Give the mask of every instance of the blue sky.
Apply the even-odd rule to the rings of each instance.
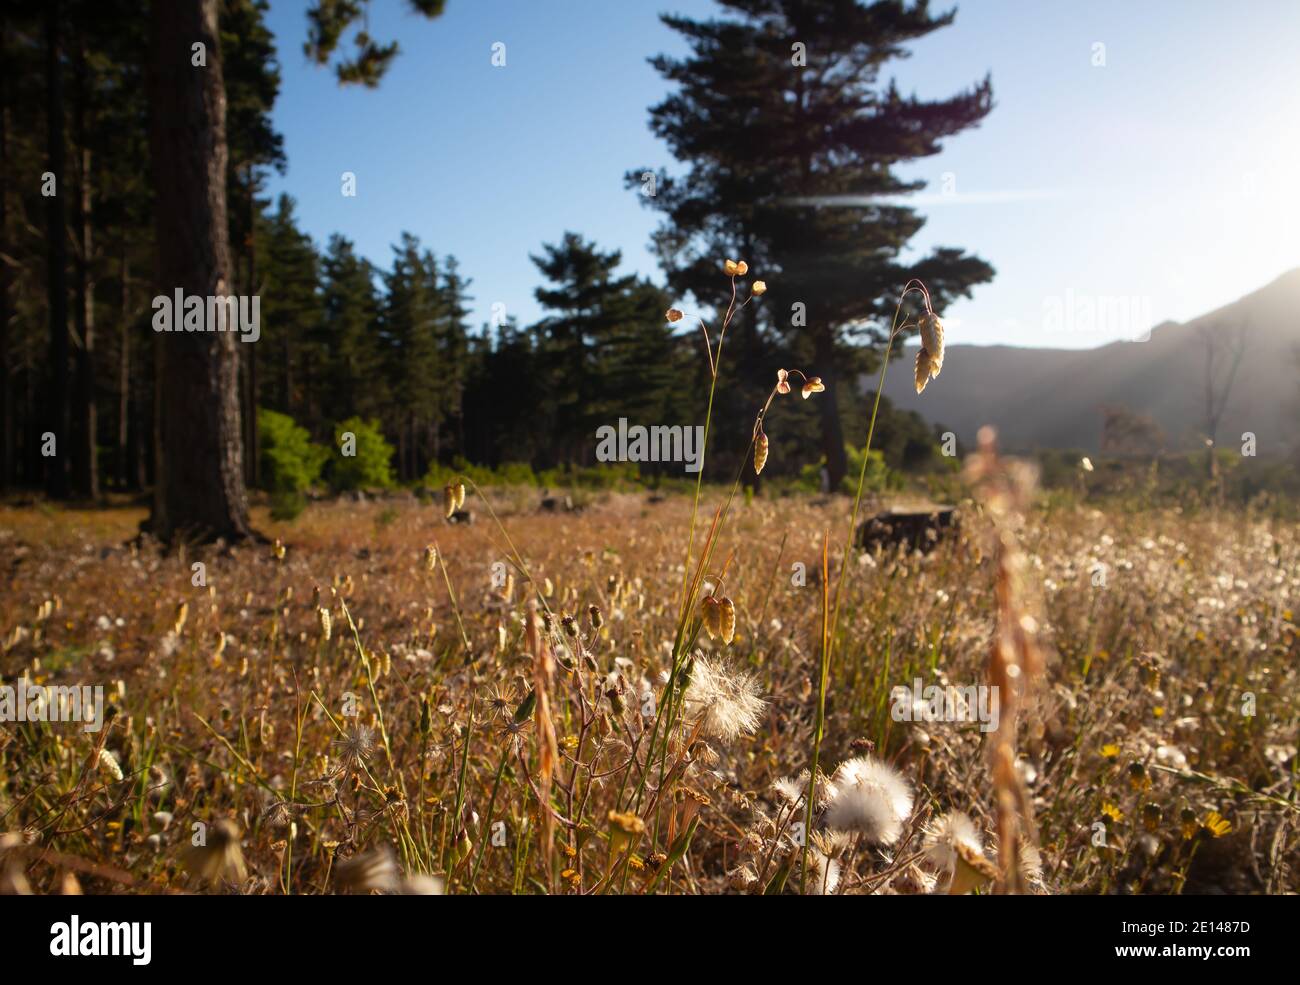
[[[1153,322],[1191,318],[1236,299],[1300,264],[1300,141],[1300,5],[1290,0],[1201,0],[1089,1],[966,0],[951,27],[923,38],[894,70],[901,89],[926,97],[944,97],[992,72],[996,107],[979,128],[950,139],[942,154],[908,165],[902,173],[929,183],[916,203],[928,220],[914,247],[961,246],[992,262],[998,277],[947,312],[950,342],[1086,347],[1138,335]],[[661,10],[702,16],[717,10],[709,0],[448,0],[446,15],[432,22],[409,13],[399,0],[372,0],[370,30],[379,39],[399,38],[402,50],[378,90],[339,89],[330,71],[309,65],[303,53],[306,0],[272,0],[270,23],[279,45],[283,82],[274,122],[285,138],[289,172],[269,187],[295,196],[303,226],[320,243],[337,230],[383,267],[403,229],[440,254],[455,253],[472,284],[475,324],[486,321],[494,303],[526,325],[540,315],[532,294],[540,279],[528,256],[571,229],[623,253],[625,269],[663,280],[646,244],[658,217],[622,186],[624,171],[642,165],[674,167],[665,148],[648,132],[648,110],[667,90],[645,59],[658,52],[683,53],[683,45],[657,18]],[[357,197],[340,194],[340,174],[357,174]],[[506,66],[490,64],[495,42],[505,43]]]

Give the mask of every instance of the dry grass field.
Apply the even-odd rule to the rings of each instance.
[[[440,508],[409,497],[314,505],[290,526],[255,511],[255,526],[283,543],[169,552],[131,540],[143,512],[0,508],[0,670],[4,684],[104,684],[107,726],[95,733],[67,721],[0,723],[0,887],[9,892],[436,893],[928,893],[1016,889],[1037,893],[1296,892],[1300,529],[1249,512],[1184,513],[1033,500],[1019,513],[989,501],[962,503],[961,527],[928,550],[853,551],[838,607],[835,592],[850,503],[843,499],[736,497],[716,538],[707,529],[727,490],[704,487],[690,571],[685,568],[691,498],[608,493],[580,513],[539,512],[534,491],[490,490],[499,524],[471,488],[475,524],[449,525]],[[985,732],[960,703],[939,721],[900,713],[893,690],[914,683],[967,688],[1002,681],[1001,727]],[[820,764],[811,810],[804,796],[813,759]]]

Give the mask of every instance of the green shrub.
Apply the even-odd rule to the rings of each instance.
[[[353,417],[335,425],[335,443],[337,452],[329,473],[330,483],[334,491],[347,491],[368,488],[389,488],[393,483],[391,461],[394,450],[385,438],[377,421]],[[345,445],[344,437],[350,433],[353,439]]]
[[[276,496],[302,498],[302,494],[318,481],[323,465],[330,456],[327,449],[311,441],[307,430],[299,426],[287,415],[261,408],[258,417],[262,486]]]
[[[864,491],[877,492],[901,488],[904,484],[902,475],[887,467],[883,450],[871,449],[863,487]],[[848,469],[838,491],[850,494],[855,494],[863,463],[863,451],[846,442],[845,448],[848,459]],[[815,463],[805,465],[800,469],[799,482],[802,487],[811,491],[821,491],[821,470],[826,460],[822,458]]]
[[[645,484],[636,463],[611,463],[592,466],[567,466],[536,472],[527,463],[505,462],[495,468],[472,464],[457,456],[449,466],[436,462],[431,464],[422,481],[423,485],[431,489],[440,489],[447,484],[463,478],[471,480],[480,487],[501,486],[531,486],[552,489],[570,489],[607,490],[641,488]]]
[[[276,491],[271,494],[270,515],[273,520],[289,522],[295,520],[304,510],[307,502],[306,498],[301,492],[293,491]]]

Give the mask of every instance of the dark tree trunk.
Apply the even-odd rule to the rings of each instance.
[[[124,238],[121,245],[120,268],[120,317],[121,333],[118,368],[118,414],[116,468],[118,485],[124,490],[130,486],[129,448],[130,444],[130,350],[131,327],[129,242]]]
[[[45,406],[38,391],[41,372],[36,350],[39,346],[36,335],[29,335],[24,341],[22,363],[24,384],[23,405],[19,418],[27,423],[44,420]],[[38,429],[29,426],[20,431],[17,449],[20,453],[21,484],[32,487],[38,487],[45,477],[45,461],[40,454],[41,442]]]
[[[848,464],[841,420],[839,415],[835,347],[832,335],[826,331],[818,331],[814,337],[816,368],[810,372],[820,375],[825,388],[825,393],[818,395],[818,402],[822,443],[829,474],[830,491],[837,492],[847,472]],[[851,379],[846,385],[852,385]]]
[[[13,420],[14,409],[13,378],[9,360],[10,343],[9,338],[10,309],[9,304],[11,274],[8,263],[0,258],[0,490],[5,488],[15,479],[14,466]],[[8,48],[8,23],[0,14],[0,254],[9,255],[7,198],[8,192],[8,127],[9,95],[7,82]]]
[[[47,492],[54,498],[64,498],[69,494],[67,450],[71,442],[68,394],[69,346],[68,330],[65,214],[63,203],[65,189],[64,106],[61,62],[61,5],[59,0],[48,0],[45,13],[46,57],[46,102],[48,171],[54,176],[55,194],[46,197],[47,299],[50,343],[49,356],[50,387],[45,402],[45,430],[54,433],[56,455],[44,459]],[[42,435],[38,445],[45,445]]]
[[[151,146],[154,184],[159,293],[171,296],[179,287],[187,297],[223,294],[233,290],[226,202],[226,105],[218,42],[218,0],[153,0],[152,11]],[[152,532],[166,541],[187,537],[240,539],[251,536],[243,469],[238,380],[237,332],[187,332],[155,333],[158,443]],[[192,65],[192,46],[198,42],[205,46],[206,66]]]
[[[75,212],[77,247],[75,254],[78,344],[75,355],[75,386],[73,396],[73,433],[75,441],[71,456],[74,487],[78,495],[94,500],[98,498],[97,425],[94,371],[94,348],[95,340],[92,215],[92,155],[87,143],[87,102],[90,97],[85,58],[84,41],[79,41],[76,55],[75,128],[78,147],[77,166],[79,193]]]
[[[155,346],[138,347],[136,355],[136,379],[132,392],[131,410],[133,426],[129,439],[136,487],[143,491],[153,486],[152,475],[152,458],[157,442],[157,429],[154,408],[157,390],[153,360]]]

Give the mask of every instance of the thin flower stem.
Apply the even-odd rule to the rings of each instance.
[[[843,588],[848,576],[850,558],[857,528],[857,524],[873,438],[886,374],[895,338],[900,330],[899,319],[904,301],[909,293],[916,291],[922,294],[928,309],[930,302],[928,291],[917,281],[909,281],[898,300],[882,364],[877,388],[852,511],[844,545],[840,571],[837,581],[833,611],[830,628],[828,660],[832,657],[837,635]]]
[[[803,894],[807,873],[807,856],[813,819],[813,810],[816,799],[816,786],[825,721],[825,700],[829,680],[830,658],[829,628],[829,579],[828,575],[829,527],[824,529],[822,556],[822,590],[821,655],[819,675],[818,702],[814,734],[814,743],[812,761],[806,795],[806,817],[802,843],[801,860],[800,893]]]
[[[694,496],[683,577],[683,610],[688,606],[687,586],[702,484],[704,462],[710,432],[712,411],[718,378],[723,345],[728,327],[736,309],[736,279],[734,275],[731,279],[731,298],[719,332],[716,357],[710,348],[710,385],[697,480]],[[707,345],[709,336],[701,318],[701,326],[704,331]]]

